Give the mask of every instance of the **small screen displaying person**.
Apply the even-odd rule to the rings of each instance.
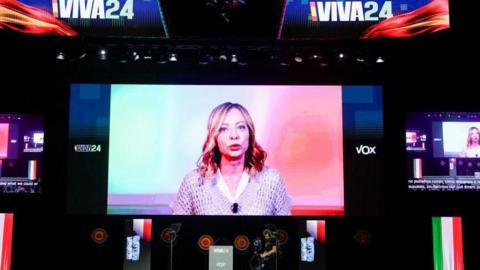
[[[214,108],[209,117],[207,127],[208,134],[203,146],[203,152],[200,157],[196,168],[185,176],[172,206],[173,214],[180,215],[290,215],[291,204],[283,178],[277,170],[264,165],[268,153],[255,141],[255,126],[249,113],[241,104],[226,102]]]
[[[461,154],[461,157],[474,158],[479,158],[480,156],[480,144],[479,146],[480,134],[479,129],[476,127],[470,127],[468,131],[467,142],[467,143],[464,149]]]

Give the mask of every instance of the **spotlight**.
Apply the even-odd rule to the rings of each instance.
[[[380,56],[376,59],[376,63],[384,63],[385,62],[383,58]]]
[[[156,58],[155,62],[158,64],[166,64],[168,62],[168,58],[166,54],[158,54],[158,56]]]
[[[57,56],[56,57],[57,60],[65,60],[65,56],[63,52],[58,52]]]
[[[274,53],[269,56],[269,60],[273,63],[277,63],[279,59],[279,55],[275,53]]]
[[[246,57],[243,57],[239,60],[238,65],[243,66],[244,66],[248,65],[248,61],[244,58]]]
[[[132,60],[135,61],[139,60],[140,58],[139,54],[135,51],[133,51],[132,54]]]
[[[317,63],[322,67],[328,67],[328,61],[322,54],[318,53],[313,53],[309,58],[309,60],[313,63]]]
[[[227,55],[224,53],[220,53],[218,59],[223,62],[227,61],[228,59]]]
[[[107,58],[107,51],[104,49],[100,49],[99,52],[99,59],[102,60],[106,60]]]
[[[231,57],[231,63],[238,63],[239,62],[238,58],[236,54],[232,54]]]
[[[159,48],[160,49],[155,49],[153,52],[153,58],[155,63],[160,64],[164,64],[168,63],[169,59],[168,55],[163,49]]]
[[[128,62],[130,54],[128,52],[124,52],[119,56],[119,60],[118,62],[122,64],[124,64]]]
[[[199,60],[199,64],[203,65],[207,65],[211,63],[212,61],[213,63],[213,57],[208,53],[206,53],[202,55]]]
[[[311,60],[313,61],[317,61],[323,58],[320,54],[316,53],[313,53],[311,56]]]
[[[337,56],[336,63],[337,64],[344,66],[345,65],[355,63],[355,56],[351,55],[353,54],[348,54],[344,52],[339,52]]]
[[[300,54],[296,54],[294,58],[294,61],[297,63],[302,63],[303,61],[304,60],[302,55]]]
[[[152,58],[152,54],[149,50],[143,57],[144,60],[150,60],[148,61],[152,60],[153,56]]]
[[[290,65],[290,61],[289,57],[288,57],[285,55],[281,55],[278,60],[278,62],[280,66],[284,66],[285,67]]]
[[[175,53],[170,53],[168,59],[170,62],[177,62],[178,60],[177,54]]]
[[[77,57],[81,60],[86,58],[85,57],[87,56],[87,53],[83,51],[79,54],[79,57]]]

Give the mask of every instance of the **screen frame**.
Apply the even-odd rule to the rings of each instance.
[[[346,180],[345,174],[349,172],[350,174],[354,171],[343,168],[344,176],[343,184],[344,188],[344,215],[382,215],[385,211],[385,193],[384,184],[380,179],[383,174],[383,166],[376,167],[372,162],[368,170],[374,170],[376,177],[368,177],[370,182],[374,182],[376,184],[369,184],[361,185],[352,179]],[[67,213],[81,214],[86,212],[82,210],[84,207],[77,205],[75,206],[69,205],[69,198],[75,197],[75,188],[69,187],[72,183],[67,183],[67,204],[66,209]],[[102,184],[101,191],[106,195],[95,200],[90,200],[89,205],[93,207],[101,202],[106,201],[108,185],[108,180],[107,183]],[[383,127],[383,137],[378,142],[377,150],[381,153],[375,157],[379,161],[383,155],[383,149],[385,141],[385,127]],[[291,83],[287,84],[246,83],[238,84],[222,84],[217,82],[213,85],[240,85],[245,86],[252,85],[301,85]],[[345,132],[343,139],[344,143],[344,155],[343,153],[344,165],[349,152],[350,158],[354,151],[353,145],[349,144],[349,150],[345,150],[346,141]],[[382,98],[383,120],[385,115],[385,90],[384,86],[378,85],[363,85],[366,86],[379,86]],[[153,83],[143,81],[139,83],[107,83],[108,85],[117,84],[145,84],[152,85],[154,84],[169,85],[169,83]],[[105,206],[92,213],[103,215],[107,213],[107,205],[105,202]],[[323,84],[300,84],[302,85],[317,86],[323,86]],[[175,83],[175,85],[192,85],[192,83]],[[363,86],[361,85],[338,85],[343,87],[346,86]],[[73,83],[69,85],[84,84],[85,83]],[[203,83],[202,85],[211,85],[211,83]],[[306,216],[301,214],[298,216]]]

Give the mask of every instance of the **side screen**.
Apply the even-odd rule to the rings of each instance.
[[[406,145],[408,164],[408,190],[419,191],[475,191],[480,190],[480,147],[479,143],[480,133],[480,114],[468,112],[428,112],[424,113],[408,113],[406,122]]]
[[[41,193],[43,149],[44,145],[44,126],[43,117],[39,115],[0,114],[0,193]]]

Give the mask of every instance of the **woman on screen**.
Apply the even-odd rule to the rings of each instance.
[[[207,127],[208,134],[203,146],[203,152],[197,164],[197,168],[185,176],[172,206],[173,214],[182,215],[290,215],[290,199],[287,194],[283,178],[277,171],[264,165],[266,158],[266,153],[256,141],[254,124],[248,112],[241,104],[226,102],[216,107],[210,114]]]
[[[474,158],[480,158],[480,144],[479,146],[480,134],[479,129],[476,127],[470,127],[468,131],[467,144],[464,150],[461,154],[461,157]]]

